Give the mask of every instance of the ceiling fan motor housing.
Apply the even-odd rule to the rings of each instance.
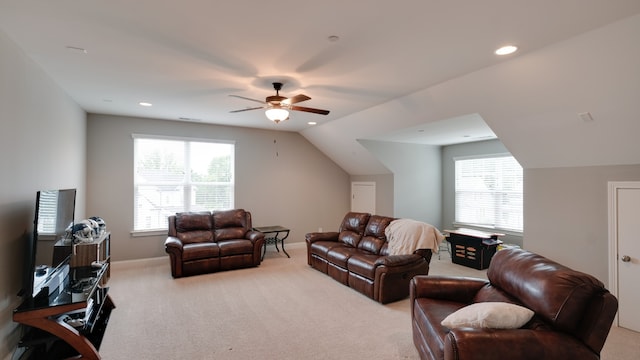
[[[274,105],[278,105],[283,101],[287,99],[286,97],[281,96],[277,95],[273,95],[275,96],[269,96],[266,98],[266,102]]]
[[[266,97],[266,102],[274,106],[279,106],[281,102],[287,99],[288,98],[279,95],[279,92],[282,88],[283,84],[279,82],[275,82],[274,81],[273,86],[276,91],[276,95]]]

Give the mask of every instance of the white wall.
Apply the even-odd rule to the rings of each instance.
[[[236,145],[236,167],[235,206],[252,212],[253,226],[264,225],[279,225],[290,227],[291,231],[287,242],[302,242],[307,232],[317,231],[321,227],[327,231],[337,228],[344,215],[349,209],[350,180],[348,174],[314,147],[298,133],[160,120],[90,114],[88,120],[88,161],[87,178],[89,194],[87,208],[89,214],[103,217],[111,234],[113,260],[122,260],[166,256],[163,243],[167,236],[132,237],[130,233],[133,228],[133,145],[132,134],[152,134],[226,140],[234,140]]]
[[[394,174],[379,174],[377,175],[357,175],[351,176],[351,182],[374,182],[376,185],[376,215],[380,215],[394,217]]]
[[[39,189],[77,188],[76,218],[84,218],[85,190],[85,156],[86,152],[85,131],[85,113],[32,61],[0,30],[0,170],[0,247],[0,340],[0,359],[10,359],[19,339],[19,329],[12,320],[12,310],[19,305],[19,299],[16,295],[21,287],[25,240],[22,235],[33,231],[36,194]]]
[[[524,225],[525,229],[524,244],[527,249],[549,257],[563,264],[591,274],[604,283],[608,284],[608,190],[607,185],[609,181],[640,181],[640,165],[621,165],[615,166],[532,169],[525,169],[524,194]]]
[[[426,222],[440,228],[441,221],[442,198],[441,196],[442,186],[440,146],[408,144],[367,140],[360,140],[360,143],[384,164],[394,175],[394,190],[393,194],[394,206],[393,217],[408,218]]]

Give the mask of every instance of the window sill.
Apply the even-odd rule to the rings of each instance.
[[[147,237],[156,236],[167,235],[167,230],[157,229],[159,230],[135,230],[130,232],[131,237]]]
[[[475,230],[483,231],[488,232],[495,232],[500,233],[511,236],[523,237],[523,232],[517,232],[519,231],[501,229],[492,227],[488,227],[463,223],[454,222],[452,226],[459,228],[467,228]]]

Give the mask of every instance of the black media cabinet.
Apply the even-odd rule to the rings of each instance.
[[[480,270],[487,269],[494,254],[496,253],[498,245],[503,243],[497,238],[505,234],[494,233],[490,233],[469,229],[462,228],[455,230],[446,230],[443,232],[448,233],[447,241],[451,244],[451,255],[453,263],[473,268]]]

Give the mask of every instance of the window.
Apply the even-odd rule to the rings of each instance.
[[[177,212],[190,211],[210,211],[234,208],[234,143],[142,136],[134,135],[134,231],[167,230],[167,217]]]
[[[455,222],[464,225],[470,225],[500,230],[523,232],[523,181],[522,168],[512,156],[504,155],[490,157],[476,158],[455,159]]]
[[[38,235],[56,235],[56,226],[58,203],[58,191],[40,191],[40,194],[38,208],[38,218],[37,229]]]

